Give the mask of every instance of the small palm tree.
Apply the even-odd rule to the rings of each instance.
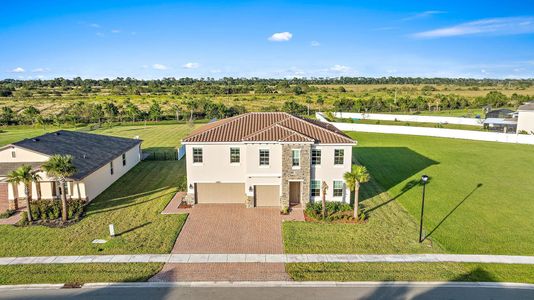
[[[328,186],[326,182],[324,180],[322,183],[322,218],[325,219],[326,215],[326,195],[328,188]]]
[[[49,176],[54,178],[60,182],[60,187],[62,206],[62,220],[66,221],[68,216],[67,213],[67,205],[66,192],[64,188],[66,184],[67,177],[72,176],[76,172],[76,168],[73,164],[73,157],[69,155],[54,155],[41,167]]]
[[[346,172],[343,177],[345,182],[347,186],[354,194],[354,218],[358,218],[359,194],[359,189],[361,184],[369,181],[370,177],[366,167],[358,165],[353,165],[351,172]]]
[[[31,165],[23,165],[9,174],[8,175],[8,181],[14,185],[14,190],[17,191],[17,197],[18,195],[18,184],[23,183],[25,191],[27,208],[28,212],[27,217],[28,215],[28,221],[32,222],[31,209],[31,203],[32,195],[31,186],[33,182],[37,182],[41,179],[37,172],[38,171],[33,171]]]

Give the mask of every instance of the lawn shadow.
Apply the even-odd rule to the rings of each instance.
[[[152,222],[145,222],[145,223],[131,228],[116,234],[117,235],[114,235],[118,237],[130,232],[131,232],[146,226],[152,224]]]
[[[353,161],[357,161],[366,167],[369,171],[373,179],[386,191],[425,169],[431,166],[439,163],[406,147],[355,147],[353,153]],[[363,201],[367,199],[372,198],[381,191],[375,190],[374,192],[366,193],[367,197],[360,199]],[[415,186],[411,180],[403,189],[402,194]],[[401,196],[397,195],[395,199]]]
[[[424,236],[423,241],[427,239],[429,237],[447,220],[464,202],[474,194],[477,190],[483,186],[483,184],[482,183],[478,183],[475,188],[464,197],[461,201],[457,203],[455,207],[450,211],[449,212],[429,233]]]
[[[421,180],[419,179],[413,179],[409,181],[408,181],[401,190],[401,192],[394,197],[375,206],[371,208],[366,209],[366,212],[371,212],[384,206],[396,200],[404,194],[413,188],[417,186],[422,186],[423,184]],[[432,177],[429,176],[426,184],[430,184]]]

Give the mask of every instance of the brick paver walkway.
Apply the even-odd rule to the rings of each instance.
[[[238,253],[267,254],[284,253],[281,229],[281,216],[278,208],[247,208],[243,205],[237,204],[198,204],[193,207],[171,253]]]
[[[247,208],[240,204],[197,204],[191,210],[187,220],[173,248],[172,253],[215,254],[283,254],[283,245],[281,229],[281,216],[278,208]],[[235,263],[189,264],[185,265],[168,263],[151,281],[177,281],[236,280],[240,281],[251,280],[289,280],[283,263],[268,264],[254,263],[242,263]]]

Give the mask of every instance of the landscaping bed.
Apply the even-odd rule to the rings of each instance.
[[[322,202],[308,203],[304,212],[305,222],[316,222],[333,223],[362,224],[366,223],[367,219],[364,212],[360,213],[360,218],[354,218],[354,211],[353,207],[349,204],[341,202],[327,201],[325,206],[326,214],[324,218],[322,215]]]

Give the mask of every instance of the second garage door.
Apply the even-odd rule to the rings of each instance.
[[[197,199],[197,203],[245,203],[245,185],[242,183],[198,183],[196,186]]]
[[[280,186],[276,185],[257,185],[255,189],[256,203],[256,207],[269,206],[275,206],[280,207],[280,197],[279,192]]]

